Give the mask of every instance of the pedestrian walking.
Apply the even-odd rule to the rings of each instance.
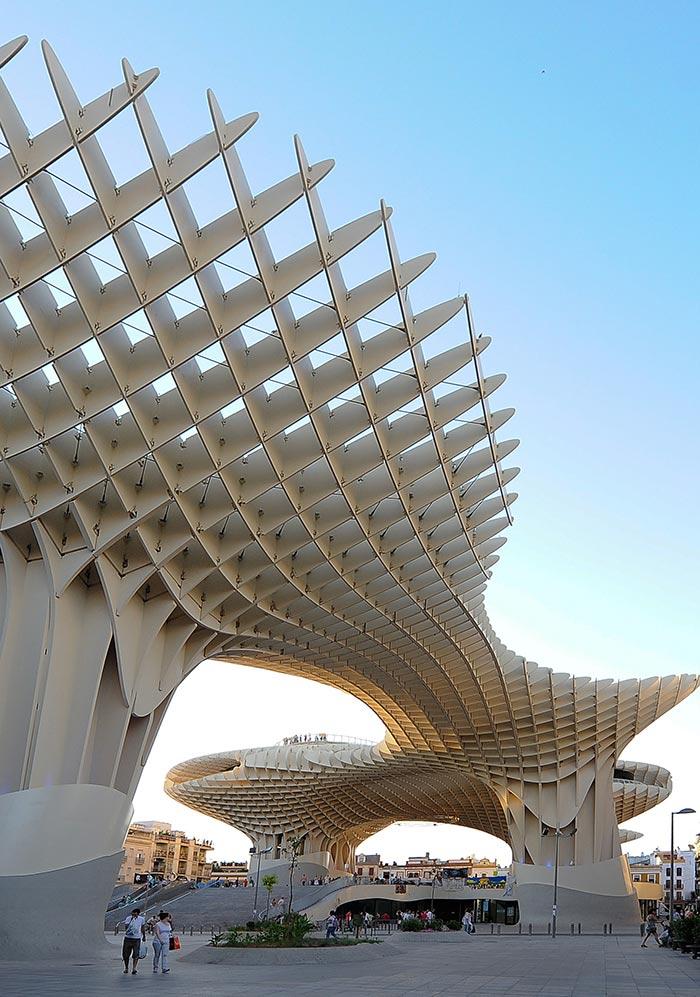
[[[336,916],[335,910],[331,910],[326,920],[326,940],[330,939],[337,940],[336,935],[336,931],[338,927],[338,920]]]
[[[161,911],[158,919],[154,927],[153,950],[154,950],[153,967],[153,973],[157,973],[160,964],[163,974],[170,972],[168,964],[168,957],[172,932],[172,922],[169,912]]]
[[[461,920],[464,932],[470,934],[472,933],[473,926],[471,913],[466,910]]]
[[[645,920],[644,929],[644,939],[640,946],[644,949],[650,937],[653,937],[656,942],[658,947],[661,947],[661,942],[658,936],[658,922],[654,914],[650,913]]]
[[[134,908],[131,913],[125,920],[126,931],[122,948],[122,958],[124,962],[124,974],[129,974],[129,960],[132,959],[132,975],[137,975],[137,966],[140,958],[141,946],[145,941],[145,919],[141,914],[140,908]]]

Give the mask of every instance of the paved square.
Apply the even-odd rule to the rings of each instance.
[[[665,949],[642,950],[635,937],[580,937],[572,938],[467,936],[463,934],[407,935],[398,934],[370,952],[363,946],[353,950],[357,957],[350,962],[283,966],[210,965],[190,962],[186,958],[200,942],[188,937],[168,976],[153,975],[149,959],[142,963],[137,977],[122,975],[117,952],[90,965],[16,963],[0,967],[0,992],[3,997],[41,997],[57,994],[84,997],[131,994],[212,997],[287,997],[349,997],[353,995],[422,995],[426,997],[461,997],[473,994],[562,997],[695,997],[700,994],[700,962]]]

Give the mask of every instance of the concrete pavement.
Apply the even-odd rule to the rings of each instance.
[[[350,962],[279,966],[206,965],[188,962],[185,957],[200,941],[187,938],[168,975],[153,975],[149,960],[145,961],[137,977],[122,975],[118,947],[90,965],[26,963],[0,964],[0,993],[5,997],[46,997],[53,994],[74,997],[111,997],[124,994],[212,997],[333,997],[420,995],[424,997],[460,997],[473,994],[518,997],[696,997],[700,992],[700,962],[665,949],[640,949],[639,940],[629,937],[571,937],[467,936],[462,933],[424,934],[396,934],[387,942],[381,958],[363,959],[364,946],[356,947],[357,959]]]

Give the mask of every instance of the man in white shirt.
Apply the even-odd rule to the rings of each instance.
[[[134,908],[131,913],[125,920],[126,931],[122,949],[122,957],[125,965],[124,974],[129,974],[129,959],[132,958],[132,975],[137,975],[137,965],[139,960],[141,943],[145,941],[145,920],[139,908]]]

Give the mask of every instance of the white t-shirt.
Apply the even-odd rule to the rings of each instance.
[[[145,918],[139,914],[138,916],[130,916],[125,919],[126,930],[125,937],[130,938],[142,938],[142,930],[145,923]]]
[[[169,920],[158,920],[154,927],[154,937],[162,943],[168,944],[170,936],[172,932],[172,926]]]

